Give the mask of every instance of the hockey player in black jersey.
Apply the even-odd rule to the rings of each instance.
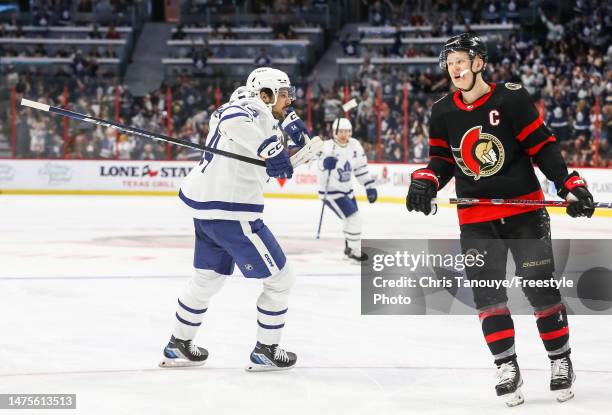
[[[458,198],[545,199],[532,162],[555,184],[559,196],[570,201],[567,212],[572,217],[584,216],[591,217],[594,211],[593,197],[577,172],[569,174],[555,138],[547,127],[522,86],[514,83],[494,84],[485,82],[482,75],[487,63],[486,46],[477,35],[466,33],[450,38],[445,44],[440,55],[440,67],[447,71],[457,91],[440,99],[432,107],[429,137],[430,161],[427,167],[413,171],[406,201],[407,209],[430,215],[432,199],[454,176]],[[458,212],[462,250],[466,252],[471,249],[488,252],[484,268],[467,268],[468,279],[506,279],[505,265],[509,249],[516,264],[532,263],[538,265],[518,268],[517,274],[525,279],[550,279],[554,270],[549,217],[545,209],[535,206],[459,206]],[[514,328],[505,290],[473,288],[474,300],[478,310],[484,336],[498,369],[497,395],[504,396],[507,405],[514,406],[524,402],[520,389],[522,381],[515,351]],[[557,399],[561,402],[573,397],[571,387],[575,377],[570,358],[569,333],[566,312],[558,288],[524,288],[524,292],[534,311],[538,330],[551,362],[550,390],[559,391]]]

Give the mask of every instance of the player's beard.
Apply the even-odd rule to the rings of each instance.
[[[279,111],[272,108],[272,113],[275,119],[282,121],[284,120],[286,115],[286,111],[284,109]]]
[[[282,107],[279,111],[278,108],[277,110],[276,105],[271,108],[274,118],[280,121],[284,120],[287,114],[287,108],[289,108],[289,105]]]

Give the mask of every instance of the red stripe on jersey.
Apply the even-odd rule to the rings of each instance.
[[[457,90],[453,95],[453,100],[455,104],[458,108],[468,112],[476,109],[486,103],[493,93],[496,87],[496,83],[489,83],[490,88],[491,88],[489,92],[479,98],[474,102],[470,104],[465,104],[462,99],[461,90]]]
[[[543,207],[539,206],[501,206],[479,205],[462,208],[458,208],[457,211],[460,225],[471,223],[477,223],[500,219],[540,209]],[[544,194],[541,189],[528,194],[515,197],[516,199],[539,200],[544,200]]]
[[[429,145],[432,146],[436,146],[445,148],[449,148],[449,146],[447,142],[442,139],[430,138],[429,139]]]
[[[543,124],[544,120],[542,116],[539,116],[537,119],[528,125],[517,135],[517,140],[521,141],[525,140],[528,136]]]
[[[542,340],[552,340],[569,334],[569,329],[567,326],[562,328],[561,329],[546,333],[540,333],[540,336]]]
[[[452,164],[455,164],[455,160],[452,158],[445,157],[439,156],[430,156],[430,159],[437,158],[437,159],[441,159],[448,162]]]
[[[543,146],[550,142],[554,142],[556,141],[555,137],[551,135],[547,139],[536,145],[531,147],[532,148],[527,149],[527,152],[529,156],[533,156],[537,154]]]
[[[515,333],[514,329],[507,329],[497,332],[493,333],[489,335],[485,336],[485,340],[487,343],[491,343],[507,338],[514,337]]]
[[[557,313],[560,311],[564,310],[565,308],[564,304],[560,303],[555,305],[544,310],[538,311],[537,310],[534,314],[538,319],[548,317]]]
[[[479,313],[479,317],[480,321],[481,321],[489,317],[495,316],[498,315],[508,315],[510,314],[510,310],[506,307],[496,307]]]

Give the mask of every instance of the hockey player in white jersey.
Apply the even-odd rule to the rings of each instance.
[[[343,220],[343,231],[345,239],[345,249],[344,253],[348,258],[360,261],[367,260],[367,255],[361,252],[361,243],[362,222],[354,194],[353,183],[353,176],[366,188],[367,198],[370,203],[374,203],[377,199],[377,191],[375,187],[375,181],[370,175],[364,149],[358,140],[352,137],[352,126],[349,119],[339,118],[332,123],[333,139],[325,141],[322,151],[319,153],[318,192],[321,199],[337,216]]]
[[[270,177],[291,178],[293,171],[288,154],[281,141],[282,129],[287,131],[296,145],[304,146],[305,125],[295,116],[285,120],[287,111],[295,95],[287,74],[273,68],[258,68],[249,75],[246,86],[237,89],[229,102],[217,109],[211,116],[210,131],[206,141],[207,146],[246,156],[264,158],[266,168],[206,152],[198,166],[194,167],[181,185],[179,197],[190,208],[194,218],[195,234],[194,275],[178,298],[174,327],[170,341],[164,350],[160,367],[193,366],[205,364],[209,351],[192,343],[205,316],[211,299],[222,287],[227,276],[232,275],[236,263],[244,277],[261,279],[264,288],[257,300],[257,343],[251,355],[247,371],[290,369],[296,362],[297,356],[278,347],[288,308],[288,297],[295,278],[280,246],[261,218],[264,207],[263,187]]]

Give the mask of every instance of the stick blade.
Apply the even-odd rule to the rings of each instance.
[[[342,105],[342,108],[344,112],[348,112],[358,106],[357,102],[355,98],[353,98]]]
[[[49,111],[50,105],[44,104],[34,101],[29,100],[24,98],[22,98],[20,103],[23,107],[24,106],[47,112]]]

